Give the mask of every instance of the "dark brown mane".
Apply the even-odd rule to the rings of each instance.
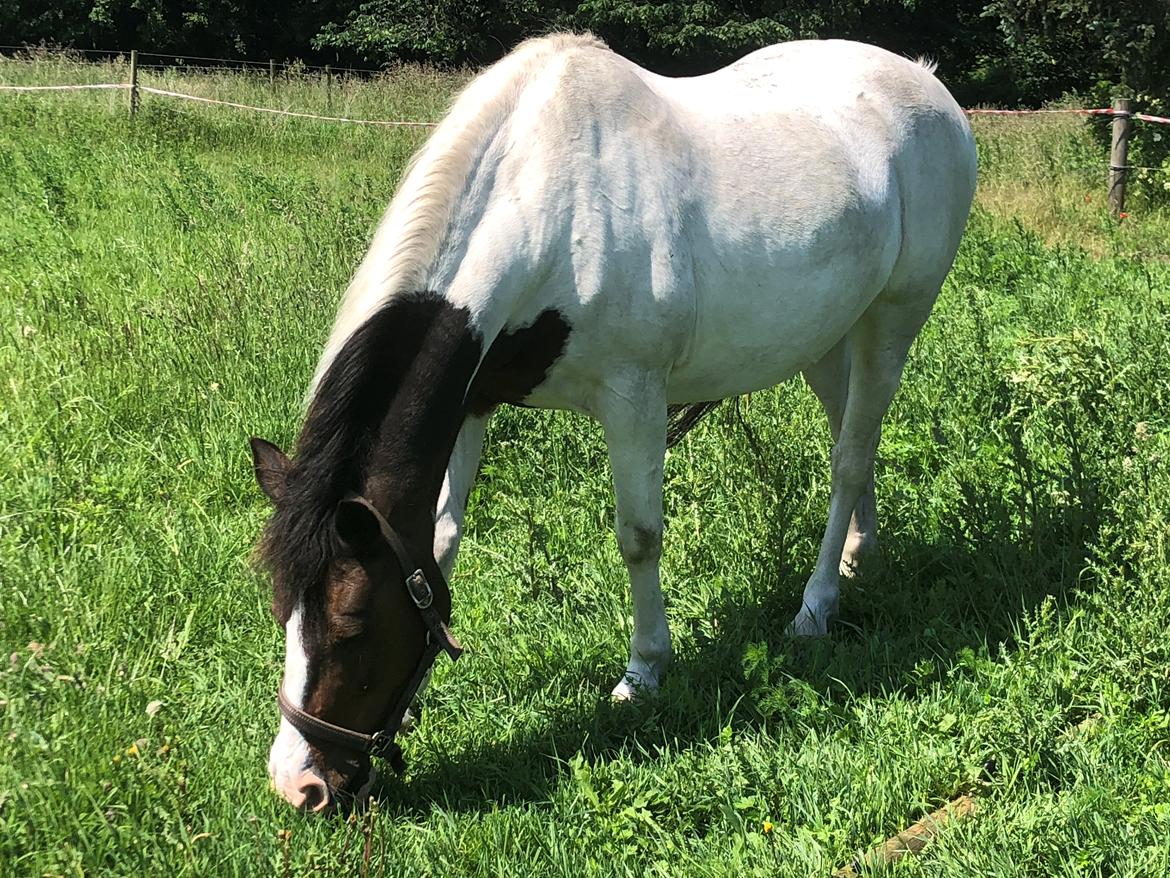
[[[435,294],[417,294],[387,303],[354,332],[336,356],[319,383],[301,429],[283,496],[267,525],[259,546],[258,559],[273,575],[275,613],[283,624],[301,597],[321,583],[338,549],[332,519],[338,502],[349,493],[361,490],[373,449],[388,412],[425,343],[440,349],[451,344],[450,335],[468,336],[466,311],[452,308]],[[436,333],[446,335],[448,339],[434,339]],[[436,319],[450,314],[454,320]]]

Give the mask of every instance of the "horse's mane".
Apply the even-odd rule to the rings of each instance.
[[[311,396],[348,337],[387,301],[398,295],[425,288],[427,271],[435,260],[459,196],[483,152],[514,109],[524,87],[557,55],[575,48],[606,48],[603,42],[589,34],[558,34],[527,40],[465,86],[429,140],[408,165],[401,184],[375,234],[371,247],[345,293],[310,389]]]
[[[418,325],[401,312],[419,300],[401,299],[394,306],[373,315],[352,334],[323,377],[300,432],[282,496],[268,522],[258,548],[257,559],[273,573],[274,611],[283,624],[300,598],[323,581],[330,559],[336,556],[335,531],[330,522],[337,504],[347,493],[360,487],[361,467],[385,408],[387,396],[395,392],[403,370],[390,360],[399,349],[395,324]]]

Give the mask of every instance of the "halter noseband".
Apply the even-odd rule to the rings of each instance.
[[[426,646],[413,675],[384,722],[381,730],[368,734],[333,724],[312,715],[293,704],[285,694],[283,680],[278,690],[278,705],[281,714],[306,738],[389,759],[398,767],[401,763],[400,750],[394,739],[408,709],[440,651],[444,651],[455,661],[464,651],[433,605],[433,590],[421,568],[412,564],[402,539],[375,507],[365,497],[351,496],[349,500],[361,504],[376,520],[384,541],[394,553],[402,570],[414,570],[403,580],[407,593],[427,628]]]

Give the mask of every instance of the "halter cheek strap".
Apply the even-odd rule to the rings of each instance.
[[[336,745],[343,748],[390,759],[396,768],[401,770],[401,751],[394,740],[406,713],[439,653],[445,651],[454,661],[464,652],[435,607],[433,590],[422,569],[411,563],[406,547],[398,534],[375,507],[364,497],[354,496],[347,499],[362,505],[376,520],[384,541],[394,553],[402,570],[414,570],[404,580],[405,589],[427,629],[426,646],[413,674],[393,707],[382,724],[382,729],[371,734],[345,728],[314,716],[293,704],[284,691],[283,681],[278,691],[278,704],[281,714],[307,739]]]

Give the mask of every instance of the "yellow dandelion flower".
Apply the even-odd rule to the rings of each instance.
[[[763,831],[765,835],[771,832],[774,826],[772,822],[765,820],[763,823]]]

